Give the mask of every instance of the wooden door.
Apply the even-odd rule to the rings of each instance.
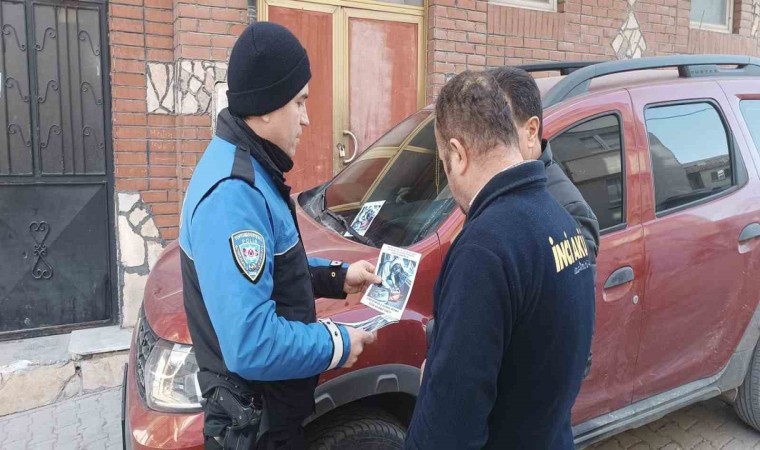
[[[418,109],[422,95],[420,78],[424,68],[420,45],[423,38],[422,27],[422,17],[346,8],[345,15],[348,40],[348,91],[347,118],[348,130],[357,138],[349,147],[352,153],[356,148],[360,154],[386,132]]]
[[[298,37],[308,52],[311,64],[310,96],[307,105],[310,121],[297,150],[294,169],[286,177],[296,193],[327,181],[388,130],[424,105],[424,24],[422,7],[368,1],[360,3],[361,9],[353,7],[358,3],[345,0],[294,1],[290,0],[259,0],[259,20],[275,22],[287,27]]]
[[[310,125],[304,131],[294,160],[295,164],[293,170],[287,174],[287,181],[297,193],[332,178],[334,165],[333,154],[333,119],[334,103],[333,87],[334,23],[338,8],[334,6],[304,4],[297,8],[295,4],[283,4],[279,6],[270,5],[268,9],[268,17],[270,21],[283,25],[292,31],[306,48],[311,64],[312,78],[309,84],[310,91],[307,103]]]

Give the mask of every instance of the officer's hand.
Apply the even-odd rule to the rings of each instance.
[[[363,330],[351,327],[346,327],[350,341],[350,353],[346,362],[342,367],[349,368],[353,366],[357,361],[360,355],[364,351],[364,346],[373,343],[376,339],[376,334],[367,332]]]
[[[381,283],[381,278],[375,274],[375,266],[366,261],[359,261],[349,266],[346,277],[344,287],[344,292],[347,294],[353,294],[361,292],[367,289],[370,285]]]

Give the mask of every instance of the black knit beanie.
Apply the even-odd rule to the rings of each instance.
[[[231,52],[228,70],[228,109],[233,114],[240,117],[265,115],[284,106],[296,96],[311,79],[310,64],[306,51],[295,36],[283,26],[269,22],[257,22],[247,27],[235,44]]]

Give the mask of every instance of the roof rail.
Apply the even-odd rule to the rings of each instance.
[[[724,76],[760,76],[760,58],[738,55],[675,55],[671,56],[650,57],[628,60],[610,61],[586,66],[576,70],[562,79],[545,94],[543,101],[544,109],[552,106],[568,98],[587,92],[591,82],[595,78],[612,74],[643,70],[677,67],[680,77],[685,78]],[[718,67],[720,65],[736,65],[737,69],[726,69]]]
[[[603,62],[603,61],[566,61],[561,62],[546,62],[526,64],[515,66],[530,73],[534,72],[555,71],[559,71],[561,75],[568,75],[578,69]]]

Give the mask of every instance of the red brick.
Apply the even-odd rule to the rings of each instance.
[[[211,55],[211,50],[207,47],[198,47],[184,46],[184,45],[179,47],[181,56],[184,58],[193,59],[209,59]]]
[[[167,115],[161,114],[149,114],[147,121],[148,125],[152,127],[170,127],[175,125],[176,121],[176,116]]]
[[[177,144],[175,140],[155,140],[150,142],[150,146],[151,152],[176,152],[177,148]]]
[[[147,147],[146,140],[142,139],[138,140],[133,140],[115,139],[114,144],[114,148],[115,152],[133,152],[131,151],[145,152]]]
[[[171,215],[155,215],[154,220],[155,224],[159,227],[166,227],[177,226],[179,219],[178,215],[173,214]],[[151,190],[153,187],[153,183],[160,180],[151,180]]]
[[[199,126],[210,127],[211,123],[211,119],[209,115],[182,115],[178,117],[178,124],[181,126]]]
[[[174,48],[174,41],[173,37],[167,36],[154,36],[150,35],[145,38],[146,46],[150,49],[170,49],[170,50]]]
[[[138,139],[140,138],[145,139],[147,135],[146,129],[143,127],[122,127],[124,126],[115,128],[114,133],[114,137],[117,139]]]
[[[145,113],[146,109],[146,104],[145,100],[114,99],[113,102],[113,112],[128,112]]]
[[[158,35],[165,36],[172,36],[174,31],[174,25],[170,23],[169,24],[149,22],[145,24],[145,30],[146,34]]]
[[[455,21],[455,28],[458,30],[468,32],[474,32],[475,30],[475,23],[470,21],[462,20],[459,20]]]
[[[137,113],[113,113],[113,122],[115,126],[143,126],[147,124],[147,120],[145,114]]]
[[[171,23],[174,19],[173,12],[172,10],[168,10],[151,8],[145,8],[145,20],[151,22]]]
[[[175,24],[178,31],[198,31],[199,23],[198,19],[182,17],[175,20]]]
[[[116,165],[147,165],[147,156],[145,153],[133,152],[120,152],[115,154],[115,161]]]
[[[217,21],[207,20],[200,20],[198,26],[198,31],[202,33],[218,34],[227,35],[232,35],[231,30],[234,24],[230,22]]]
[[[149,129],[149,138],[158,140],[165,139],[163,140],[173,139],[177,139],[177,129],[173,127],[154,127]]]
[[[474,44],[461,43],[457,43],[456,46],[456,51],[460,53],[469,54],[471,54],[475,52],[475,48]]]
[[[145,65],[144,61],[134,61],[124,60],[112,58],[112,68],[113,72],[129,73],[138,74],[143,74],[145,69]]]
[[[211,40],[212,47],[219,47],[232,48],[238,38],[234,36],[214,36]]]
[[[129,33],[125,32],[115,31],[116,32],[111,32],[109,36],[111,45],[139,46],[145,46],[145,39],[143,34],[135,33]]]
[[[141,193],[141,197],[144,202],[153,204],[157,203],[166,202],[168,201],[168,195],[167,191],[146,191]]]
[[[150,189],[162,189],[177,188],[177,180],[173,178],[165,178],[161,179],[157,178],[151,178],[149,181]]]
[[[485,65],[486,61],[486,57],[485,57],[481,55],[468,55],[467,60],[467,64],[470,65]]]
[[[247,20],[247,15],[245,11],[237,10],[233,9],[219,8],[214,8],[211,13],[212,20],[219,20],[235,22],[242,23]]]
[[[179,213],[179,205],[174,202],[169,202],[165,203],[155,203],[151,205],[151,209],[153,214],[160,215],[175,215]]]
[[[116,190],[121,191],[140,191],[144,190],[148,188],[148,180],[143,178],[139,179],[130,179],[116,178]]]
[[[229,57],[230,50],[226,49],[213,48],[211,52],[211,59],[215,61],[226,61],[230,58]]]
[[[146,97],[146,88],[142,87],[115,86],[114,86],[112,90],[112,94],[113,98],[117,99],[121,99],[144,100]]]
[[[207,19],[211,18],[211,8],[207,7],[202,7],[195,5],[183,4],[179,4],[174,8],[178,18],[186,18]]]
[[[114,58],[125,59],[133,59],[131,60],[144,59],[145,57],[145,49],[142,47],[115,46],[114,46],[112,46],[112,54]]]
[[[144,8],[139,7],[135,6],[130,6],[114,4],[111,7],[110,16],[116,18],[138,19],[142,20]]]
[[[143,87],[147,86],[146,83],[146,79],[144,75],[135,74],[127,73],[113,73],[113,85],[134,86]]]
[[[143,4],[143,0],[112,0],[111,2],[110,0],[111,5],[117,4],[130,5],[142,6]]]
[[[476,0],[456,0],[456,5],[459,7],[464,9],[475,10],[477,9]]]
[[[146,57],[150,61],[171,62],[174,58],[174,52],[171,50],[152,49],[148,49]]]
[[[149,170],[151,177],[162,178],[169,178],[177,176],[177,169],[176,165],[172,166],[155,166],[151,165]]]
[[[110,18],[110,31],[121,31],[142,33],[144,30],[144,22],[141,20],[130,19],[120,18]]]
[[[117,166],[115,169],[115,176],[118,178],[140,178],[147,177],[147,166]]]
[[[173,241],[177,239],[179,234],[179,227],[160,227],[159,230],[161,235],[164,240],[169,241]]]
[[[152,152],[148,161],[152,165],[171,165],[176,166],[177,162],[177,153],[160,153]]]

